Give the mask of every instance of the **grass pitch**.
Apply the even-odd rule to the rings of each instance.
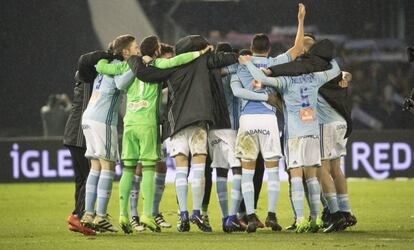
[[[77,233],[70,232],[67,228],[66,219],[73,207],[73,200],[74,184],[70,183],[34,184],[6,184],[0,185],[0,223],[2,227],[0,231],[0,249],[161,249],[192,249],[223,249],[227,250],[252,249],[273,249],[278,248],[299,249],[303,248],[324,249],[370,249],[375,248],[414,249],[414,181],[359,181],[349,182],[350,200],[352,208],[358,219],[358,224],[350,230],[339,233],[325,234],[321,233],[313,234],[297,234],[285,231],[275,233],[267,229],[258,230],[255,234],[240,233],[226,234],[221,231],[221,216],[214,186],[213,188],[209,210],[210,219],[214,232],[208,234],[200,232],[193,224],[190,233],[178,233],[175,227],[177,209],[174,186],[168,183],[161,205],[161,209],[167,221],[173,223],[173,228],[164,230],[158,234],[147,231],[130,235],[108,233],[92,237],[87,237]],[[283,182],[281,189],[281,193],[277,212],[280,223],[284,227],[290,224],[293,220],[287,192],[287,183]],[[113,222],[117,225],[119,208],[118,203],[118,186],[115,182],[111,200],[109,206],[109,212],[113,217]],[[267,214],[267,193],[264,185],[259,202],[258,215],[264,221]],[[139,205],[141,211],[142,199]]]

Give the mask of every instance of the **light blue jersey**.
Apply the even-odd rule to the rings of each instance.
[[[104,123],[107,125],[112,125],[116,126],[118,122],[118,111],[121,98],[121,92],[128,84],[132,83],[134,79],[134,75],[131,70],[129,70],[121,75],[113,77],[114,76],[100,74],[95,78],[94,83],[92,94],[89,101],[88,105],[83,115],[82,119],[87,120],[91,120]],[[119,60],[115,60],[110,63],[119,63]]]
[[[318,94],[317,101],[317,116],[319,124],[326,124],[334,122],[346,122],[344,118],[333,108],[331,106],[320,94]]]
[[[243,99],[242,102],[242,114],[271,114],[275,113],[276,109],[264,102],[261,102]],[[292,60],[290,56],[287,52],[274,58],[261,57],[257,56],[253,56],[251,61],[256,67],[261,68],[267,68],[272,66],[286,63]],[[255,80],[245,65],[239,65],[237,72],[237,76],[240,80],[244,88],[253,91],[261,93],[267,93],[272,92],[272,88],[263,88],[258,90],[254,90],[253,85],[254,80]]]
[[[273,77],[266,77],[263,72],[250,62],[246,64],[248,69],[252,74],[255,79],[265,85],[275,87],[283,96],[285,107],[285,123],[287,127],[287,138],[291,139],[294,138],[305,136],[319,135],[319,124],[317,118],[317,105],[318,91],[319,87],[326,83],[340,74],[341,72],[338,65],[335,60],[331,60],[332,69],[326,71],[307,74],[294,77],[289,76]]]

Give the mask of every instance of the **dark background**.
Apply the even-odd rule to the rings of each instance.
[[[52,93],[66,93],[72,97],[73,85],[73,78],[78,57],[83,53],[101,48],[91,22],[87,1],[73,0],[48,1],[44,0],[1,0],[0,5],[0,41],[1,45],[0,76],[1,90],[0,101],[0,137],[13,136],[42,135],[42,126],[40,116],[40,109],[47,101],[47,97]],[[344,34],[354,38],[399,38],[407,45],[414,45],[414,1],[358,0],[316,0],[314,1],[303,1],[307,7],[306,25],[316,25],[321,32],[326,33]],[[296,26],[297,6],[298,1],[243,1],[219,3],[215,2],[184,1],[174,13],[173,18],[186,32],[207,35],[210,30],[220,30],[223,34],[232,30],[247,33],[268,32],[273,25],[286,26]],[[164,15],[171,7],[174,1],[149,1],[140,2],[161,39],[168,41],[169,37],[163,37],[163,29],[168,28]],[[405,13],[405,20],[399,19],[399,9]]]

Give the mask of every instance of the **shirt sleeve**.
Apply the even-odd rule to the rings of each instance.
[[[281,64],[287,63],[293,60],[288,52],[284,52],[286,53],[281,54],[276,57],[270,57],[269,60],[269,67]]]
[[[193,52],[190,52],[184,53],[174,57],[168,59],[164,58],[159,58],[155,59],[155,61],[154,65],[158,68],[162,69],[166,69],[176,67],[190,62],[197,58],[201,55],[201,52],[197,51]]]
[[[128,59],[128,63],[131,70],[132,70],[136,77],[142,81],[150,83],[156,83],[168,80],[169,77],[177,70],[176,68],[168,69],[160,69],[156,67],[149,65],[145,65],[142,60],[142,57],[138,56],[132,56]]]
[[[120,75],[115,76],[114,79],[116,86],[118,89],[125,90],[129,88],[129,87],[133,82],[135,78],[135,76],[131,69],[129,70],[124,73]]]
[[[234,53],[226,53],[222,52],[216,53],[209,52],[205,55],[208,57],[207,60],[207,64],[209,69],[222,68],[226,66],[234,64],[238,62],[238,54]]]
[[[244,88],[240,80],[236,74],[233,74],[232,76],[230,85],[234,96],[247,100],[258,101],[264,101],[264,102],[268,100],[268,94],[266,93],[258,93]]]
[[[286,88],[289,83],[290,85],[291,79],[292,78],[288,77],[282,77],[284,76],[278,77],[268,77],[259,69],[251,62],[249,61],[246,65],[248,69],[252,75],[254,79],[260,82],[265,85],[273,87],[280,90]]]
[[[126,62],[112,63],[108,63],[110,62],[106,59],[102,59],[98,61],[99,62],[95,65],[97,73],[108,75],[119,75],[127,71],[129,68],[128,64]]]
[[[340,69],[336,61],[334,59],[330,62],[332,66],[332,67],[330,70],[319,72],[314,73],[314,75],[317,81],[318,86],[321,86],[336,77],[341,73]]]

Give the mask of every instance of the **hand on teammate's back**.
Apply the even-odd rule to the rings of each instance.
[[[214,49],[213,45],[207,45],[209,46],[205,46],[207,47],[202,50],[202,54],[204,54],[208,52],[209,51],[213,51]]]
[[[152,59],[153,61],[153,58],[149,56],[146,55],[142,57],[143,62],[146,64],[148,64]]]
[[[341,88],[347,88],[349,84],[347,80],[343,79],[344,80],[339,81],[339,83],[338,83]]]

